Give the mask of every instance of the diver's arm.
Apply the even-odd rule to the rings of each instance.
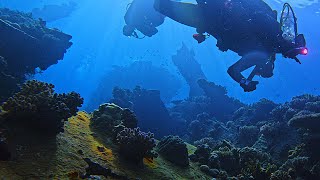
[[[168,17],[182,24],[196,28],[198,27],[202,27],[203,26],[205,17],[202,15],[202,11],[200,7],[199,6],[195,4],[179,2],[168,0],[155,0],[154,5],[155,10]]]

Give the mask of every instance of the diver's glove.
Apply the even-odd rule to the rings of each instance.
[[[256,85],[260,83],[257,81],[252,81],[244,78],[244,80],[243,78],[240,82],[240,86],[244,89],[245,92],[250,92],[256,90]]]

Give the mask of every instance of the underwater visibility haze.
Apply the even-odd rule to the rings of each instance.
[[[206,180],[223,179],[292,180],[298,179],[313,180],[320,179],[320,31],[320,2],[316,0],[123,0],[116,1],[100,0],[36,0],[26,2],[22,0],[0,0],[0,179],[105,179],[180,180],[185,179]]]

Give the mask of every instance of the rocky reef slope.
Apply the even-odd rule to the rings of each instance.
[[[136,166],[136,164],[127,162],[119,153],[117,146],[113,144],[104,144],[98,141],[95,137],[95,133],[91,131],[90,126],[91,116],[84,112],[80,112],[75,116],[70,118],[64,127],[65,131],[57,136],[56,141],[56,150],[54,151],[48,147],[42,147],[33,152],[29,152],[29,161],[18,161],[0,162],[0,178],[27,179],[25,178],[46,179],[50,178],[59,179],[80,179],[80,177],[88,173],[92,175],[99,175],[103,179],[163,179],[211,179],[201,172],[196,164],[192,163],[187,167],[179,167],[164,159],[161,155],[153,160],[149,159],[143,159],[144,167]],[[99,171],[95,173],[91,174],[88,162],[94,162],[100,166],[93,167],[92,172]],[[196,149],[188,144],[188,149],[190,154]]]

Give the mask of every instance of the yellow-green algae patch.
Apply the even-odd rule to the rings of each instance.
[[[129,163],[121,158],[121,157],[117,152],[117,147],[112,144],[103,144],[97,141],[89,127],[90,121],[90,115],[84,112],[79,112],[77,116],[71,117],[65,125],[65,131],[57,136],[56,140],[57,148],[40,147],[32,152],[24,152],[29,153],[28,158],[20,161],[0,162],[0,179],[79,179],[78,175],[85,173],[85,168],[88,166],[82,158],[89,158],[93,161],[99,163],[101,166],[109,168],[116,173],[132,178],[139,178],[147,180],[161,180],[180,179],[178,180],[191,179],[212,179],[199,171],[199,165],[191,162],[189,167],[185,168],[176,166],[165,160],[160,156],[155,159],[144,159],[144,167],[140,167],[134,164]],[[188,145],[188,152],[190,153],[194,152],[195,148],[194,146]]]

